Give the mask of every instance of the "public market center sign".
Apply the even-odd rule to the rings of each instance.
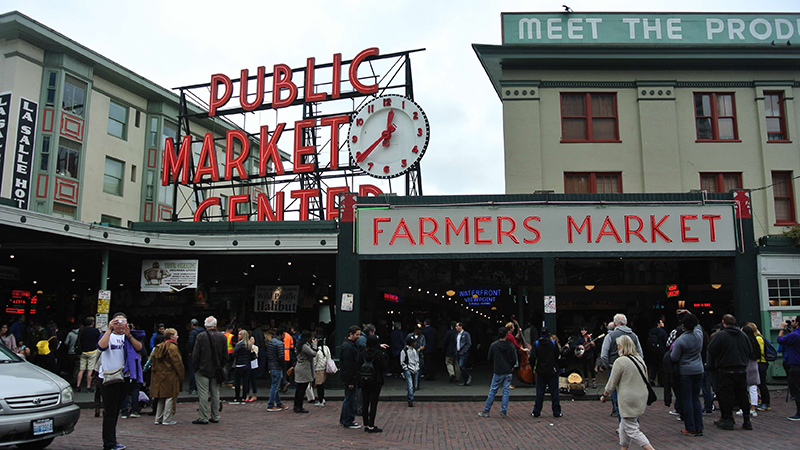
[[[357,212],[357,253],[366,255],[405,254],[521,253],[526,252],[615,252],[690,251],[732,251],[736,249],[735,221],[732,207],[719,205],[621,206],[571,206],[550,205],[542,206],[410,207],[399,207],[392,209],[362,209]]]
[[[796,45],[800,43],[800,14],[771,13],[740,14],[714,13],[575,13],[564,12],[560,13],[502,13],[502,30],[503,44],[677,44],[689,45],[704,44],[716,45],[759,44],[785,46],[790,41]]]

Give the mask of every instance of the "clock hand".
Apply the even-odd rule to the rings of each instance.
[[[359,163],[363,162],[366,158],[377,146],[381,141],[388,140],[393,132],[396,131],[396,127],[393,125],[389,125],[389,127],[381,133],[381,136],[362,153],[357,154],[356,162]]]
[[[387,117],[387,130],[388,130],[392,127],[393,127],[392,123],[394,116],[394,111],[395,110],[391,109],[390,110]],[[384,139],[382,143],[383,147],[389,147],[390,143],[389,140],[391,136],[391,132],[390,131],[390,136]]]

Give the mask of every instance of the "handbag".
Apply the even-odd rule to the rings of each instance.
[[[124,381],[124,377],[123,373],[124,369],[124,366],[117,369],[105,371],[103,373],[103,385],[108,385],[120,383]]]
[[[645,376],[642,370],[633,358],[629,354],[627,356],[633,363],[639,372],[646,386],[648,391],[648,395],[647,404],[648,406],[657,401],[657,397],[656,393],[652,389],[651,385]]]
[[[327,356],[326,363],[326,373],[330,374],[334,374],[338,372],[338,367],[337,367],[335,362],[330,356],[329,352],[325,355]]]

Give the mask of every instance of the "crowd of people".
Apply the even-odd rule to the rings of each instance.
[[[28,325],[24,317],[0,328],[0,343],[22,357],[71,381],[76,389],[95,393],[97,417],[101,400],[103,409],[103,444],[105,449],[123,449],[115,436],[118,418],[139,418],[143,404],[152,404],[155,425],[174,426],[177,398],[187,377],[190,391],[199,397],[198,418],[191,423],[201,426],[220,422],[220,388],[234,388],[233,405],[257,401],[257,379],[263,375],[271,380],[266,410],[273,413],[288,409],[280,397],[294,384],[293,411],[298,414],[309,413],[303,403],[325,406],[325,383],[328,376],[338,372],[345,392],[339,422],[344,428],[362,428],[355,416],[362,416],[364,432],[381,433],[376,421],[381,389],[389,376],[405,380],[408,406],[413,408],[421,377],[431,381],[444,364],[451,383],[470,386],[474,341],[462,322],[451,322],[448,329],[436,331],[428,318],[405,334],[400,323],[372,325],[350,326],[336,365],[324,327],[298,332],[292,323],[269,326],[227,324],[222,332],[214,316],[189,322],[185,344],[181,349],[178,330],[159,323],[149,339],[121,313],[116,313],[104,332],[95,327],[91,317],[66,332],[53,323]],[[652,388],[661,385],[665,404],[670,407],[674,396],[674,413],[682,423],[682,436],[703,437],[704,417],[715,409],[714,398],[718,400],[721,418],[713,424],[724,430],[734,430],[738,414],[744,430],[753,430],[752,417],[772,408],[765,375],[769,364],[782,352],[790,391],[798,410],[788,419],[800,422],[800,317],[787,321],[780,331],[777,350],[752,322],[738,324],[731,314],[707,331],[690,311],[679,309],[676,314],[678,325],[668,334],[664,328],[664,318],[658,320],[643,343],[629,326],[625,314],[616,314],[604,333],[594,338],[586,325],[564,345],[547,329],[523,329],[515,319],[498,329],[494,341],[484,349],[493,374],[488,396],[479,416],[488,419],[496,396],[502,387],[501,418],[507,417],[513,375],[525,370],[535,373],[536,397],[530,416],[541,417],[546,393],[550,392],[553,417],[563,417],[559,395],[570,358],[573,374],[583,374],[581,387],[596,386],[596,372],[609,372],[600,401],[610,400],[617,420],[620,447],[653,448],[640,429],[641,415],[656,398]]]

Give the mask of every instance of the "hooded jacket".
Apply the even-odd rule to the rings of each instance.
[[[738,372],[745,373],[749,361],[749,356],[752,350],[750,342],[747,336],[736,326],[727,326],[715,333],[708,347],[708,369],[726,372]]]
[[[488,360],[493,362],[493,373],[496,375],[507,375],[513,373],[513,368],[517,361],[517,352],[512,343],[507,340],[498,339],[490,345],[488,352]]]
[[[353,385],[358,385],[358,377],[360,368],[357,364],[358,355],[359,353],[355,342],[346,338],[340,348],[340,368],[339,373],[341,377],[342,384],[346,386]]]
[[[619,356],[616,341],[617,338],[624,335],[630,337],[632,340],[640,357],[644,358],[644,354],[637,335],[627,326],[623,325],[618,325],[613,331],[609,332],[607,336],[604,340],[601,352],[601,361],[604,367],[611,367]]]
[[[675,362],[679,362],[679,371],[680,375],[698,375],[704,372],[702,357],[703,341],[703,329],[698,325],[693,329],[691,333],[685,332],[676,339],[671,350],[671,360]]]

